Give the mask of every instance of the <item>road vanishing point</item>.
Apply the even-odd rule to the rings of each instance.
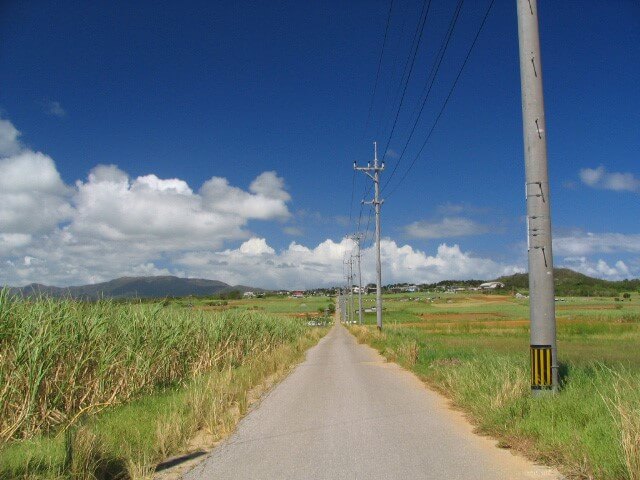
[[[183,477],[189,480],[212,479],[350,479],[384,479],[485,480],[558,479],[563,478],[557,471],[531,462],[496,446],[496,441],[473,433],[471,426],[459,412],[452,410],[442,396],[427,388],[416,376],[387,361],[371,348],[358,343],[345,327],[337,323],[317,345],[308,351],[306,359],[281,383],[267,394],[262,400],[240,423],[235,433]]]

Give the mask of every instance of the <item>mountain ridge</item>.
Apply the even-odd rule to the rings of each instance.
[[[231,285],[221,281],[197,278],[187,278],[168,275],[160,276],[140,276],[136,277],[128,276],[120,277],[109,281],[92,284],[63,287],[34,283],[21,287],[9,287],[9,292],[25,296],[42,295],[54,297],[65,297],[87,299],[110,298],[151,298],[197,296],[209,296],[225,293],[236,290],[241,292],[252,291],[263,291],[262,289],[241,285]]]

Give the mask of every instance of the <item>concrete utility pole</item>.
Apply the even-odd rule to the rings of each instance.
[[[534,395],[558,390],[558,374],[552,244],[545,119],[542,78],[542,67],[539,41],[537,0],[516,0],[517,4],[524,140],[525,151],[527,226],[530,303],[530,324],[531,388]]]
[[[357,261],[358,275],[358,300],[359,324],[362,325],[363,323],[362,297],[362,288],[361,265],[361,241],[364,235],[358,233],[350,236],[350,237],[356,244],[356,253],[355,257]]]
[[[351,254],[349,264],[350,279],[349,282],[350,302],[351,320],[353,323],[355,320],[355,309],[353,291],[353,283],[354,278],[353,269],[353,262],[354,258]]]
[[[353,271],[352,267],[353,262],[353,258],[350,256],[348,260],[344,260],[344,264],[348,266],[346,277],[349,296],[344,300],[348,303],[347,309],[348,313],[349,321],[352,321],[354,317],[353,304]]]
[[[380,211],[383,200],[379,199],[380,189],[379,180],[380,174],[384,169],[384,162],[378,165],[377,148],[377,143],[374,141],[374,164],[372,167],[369,162],[366,167],[358,167],[354,161],[354,169],[362,171],[374,181],[374,198],[371,202],[362,202],[368,204],[373,204],[375,208],[375,228],[376,250],[376,277],[377,281],[376,298],[377,327],[379,331],[382,329],[382,304],[381,289],[382,287],[381,272],[380,237]]]

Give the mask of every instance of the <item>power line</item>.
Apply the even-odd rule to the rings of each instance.
[[[368,128],[375,99],[384,53],[391,19],[394,0],[391,0],[389,8],[387,15],[387,19],[381,51],[378,63],[377,71],[374,86],[364,130],[363,135],[365,135]]]
[[[413,167],[415,163],[420,156],[423,150],[430,138],[449,101],[465,67],[469,59],[474,47],[485,24],[495,0],[491,0],[489,5],[472,43],[461,66],[450,90],[442,106],[423,143],[420,149],[409,166],[405,171],[401,179],[387,195],[387,198],[396,191],[399,186],[404,180]]]
[[[400,73],[401,62],[399,61],[400,55],[396,54],[397,55],[392,55],[393,63],[389,71],[391,75],[390,82],[401,74],[397,90],[395,96],[388,101],[384,102],[382,111],[378,121],[375,135],[375,139],[380,137],[380,131],[383,121],[381,120],[387,118],[388,107],[394,105],[399,97],[401,86],[401,82],[406,72],[406,67],[408,63],[405,63],[405,69]],[[402,21],[399,30],[398,39],[396,44],[397,48],[401,48],[404,39],[405,25],[406,27],[409,8],[409,2],[404,2],[404,8],[400,14]],[[388,120],[387,125],[390,123]]]
[[[424,31],[424,27],[430,10],[431,0],[425,0],[423,3],[423,11],[416,31],[419,35],[416,44],[416,35],[414,35],[414,43],[413,54],[409,71],[404,82],[404,85],[399,103],[389,137],[382,155],[382,161],[386,158],[387,153],[399,116],[404,100],[409,81],[414,68],[415,62]],[[407,61],[407,63],[411,55],[411,49]],[[401,78],[401,86],[403,81]],[[406,70],[406,63],[405,65],[405,72]]]
[[[429,10],[430,10],[431,0],[423,0],[422,8],[413,37],[411,46],[409,50],[398,88],[393,103],[394,105],[402,89],[402,94],[398,108],[395,117],[391,132],[383,154],[383,162],[386,155],[398,118],[403,103],[409,80],[411,76],[422,37]],[[373,187],[370,183],[363,193],[363,198],[367,197]],[[361,207],[358,225],[358,232],[360,225],[360,221],[363,209]],[[406,72],[409,67],[409,73]]]
[[[438,73],[454,31],[464,0],[459,0],[451,21],[443,39],[439,50],[435,58],[428,77],[422,94],[423,98],[420,109],[414,122],[413,126],[396,163],[385,183],[382,187],[383,191],[390,182],[402,160],[419,122]]]

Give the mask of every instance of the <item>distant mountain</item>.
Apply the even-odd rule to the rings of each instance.
[[[597,296],[611,296],[619,293],[636,291],[640,290],[640,279],[636,279],[617,281],[611,281],[594,278],[574,271],[566,268],[554,269],[554,274],[555,290],[557,295]],[[521,273],[508,276],[499,277],[496,281],[504,283],[506,289],[529,289],[528,273]]]
[[[107,298],[149,298],[199,296],[207,296],[221,294],[236,290],[241,292],[250,291],[263,291],[259,289],[241,285],[235,286],[216,280],[181,278],[173,276],[153,276],[151,277],[123,277],[106,282],[81,286],[61,287],[49,286],[35,283],[19,288],[10,288],[10,292],[27,296],[40,294],[55,297],[67,297],[88,299]]]

